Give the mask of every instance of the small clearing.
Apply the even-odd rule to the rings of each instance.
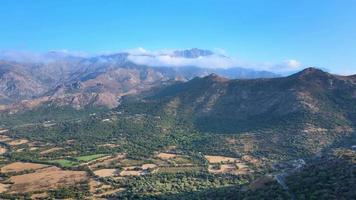
[[[209,163],[229,163],[238,162],[239,160],[240,159],[230,157],[220,156],[213,156],[205,155],[207,156],[203,156],[208,160]]]
[[[97,170],[93,172],[96,175],[100,177],[112,177],[116,175],[118,175],[118,170],[116,169],[99,169],[101,170]]]
[[[144,174],[145,173],[141,170],[135,171],[129,171],[125,170],[120,172],[120,176],[139,176]]]
[[[219,174],[220,173],[240,174],[245,174],[249,173],[249,169],[247,165],[240,163],[236,163],[232,164],[227,164],[213,165],[209,165],[208,170],[211,173]]]
[[[32,194],[31,197],[31,199],[47,199],[49,197],[48,193],[44,192],[42,193]]]
[[[124,167],[124,170],[120,172],[120,176],[139,176],[144,174],[144,172],[140,166],[131,166],[129,167]]]
[[[10,141],[7,143],[12,146],[15,146],[28,143],[29,141],[25,139],[20,139],[16,140]]]
[[[0,183],[0,193],[3,193],[7,191],[11,185],[10,184],[6,184]]]
[[[140,167],[144,170],[150,169],[157,168],[157,165],[155,164],[144,164]]]
[[[5,135],[0,135],[0,142],[4,142],[12,140],[11,138]]]
[[[45,168],[49,166],[47,165],[35,163],[16,162],[15,162],[7,165],[6,165],[0,169],[1,173],[19,172],[21,172],[27,170],[35,170]]]
[[[164,160],[171,159],[177,157],[177,154],[167,153],[160,153],[156,156],[159,158]]]
[[[7,149],[4,147],[0,146],[0,155],[1,155],[7,152]]]

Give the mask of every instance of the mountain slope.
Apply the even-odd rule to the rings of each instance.
[[[186,83],[182,83],[170,86],[163,89],[153,95],[146,98],[146,101],[155,104],[159,104],[159,108],[166,113],[174,115],[193,116],[196,124],[201,129],[205,131],[214,131],[233,132],[258,126],[262,127],[267,126],[272,122],[275,124],[284,123],[293,119],[308,122],[308,117],[312,119],[321,119],[320,123],[327,122],[329,118],[334,120],[330,123],[336,124],[340,123],[344,125],[351,123],[355,116],[355,104],[356,100],[355,96],[356,88],[352,77],[341,77],[332,75],[317,69],[309,68],[297,74],[284,78],[245,80],[229,80],[216,75],[212,75],[202,78],[196,78]]]
[[[355,126],[356,96],[356,84],[353,76],[347,77],[335,76],[314,68],[309,68],[301,72],[288,77],[268,79],[240,80],[231,80],[214,75],[194,79],[185,83],[178,83],[153,92],[142,99],[128,98],[124,99],[118,110],[124,113],[158,115],[167,120],[197,130],[202,133],[212,133],[207,135],[203,134],[194,144],[196,149],[203,151],[212,151],[206,146],[215,147],[213,152],[229,152],[233,155],[250,154],[260,157],[266,156],[270,159],[288,159],[315,155],[328,148],[341,142],[352,134]]]

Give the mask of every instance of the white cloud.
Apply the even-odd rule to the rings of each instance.
[[[208,56],[204,56],[196,58],[188,58],[173,56],[173,52],[176,50],[168,49],[152,51],[147,50],[141,47],[124,51],[130,53],[128,59],[133,62],[137,64],[153,66],[181,67],[184,66],[194,66],[208,68],[227,68],[238,67],[257,70],[263,70],[276,72],[281,73],[287,73],[296,71],[302,69],[302,64],[298,60],[292,59],[287,59],[283,61],[275,63],[267,62],[259,63],[247,61],[243,61],[235,58],[229,57],[224,49],[216,48],[214,50],[215,54]]]
[[[203,56],[195,58],[187,58],[174,56],[174,52],[178,49],[165,49],[152,51],[145,49],[142,47],[132,49],[128,49],[120,52],[125,52],[129,53],[128,59],[137,64],[153,66],[179,67],[186,66],[195,66],[205,68],[227,68],[238,67],[257,70],[264,70],[284,74],[294,72],[302,69],[302,63],[295,59],[287,59],[283,61],[274,63],[270,62],[259,62],[245,61],[233,57],[229,57],[227,53],[224,49],[214,48],[214,54],[209,56]],[[92,55],[79,51],[71,51],[64,49],[62,50],[49,51],[51,52],[43,54],[24,51],[0,51],[0,59],[11,60],[22,62],[51,62],[60,59],[69,55],[73,56],[88,57]],[[113,54],[116,52],[108,52],[104,53],[103,52],[94,55],[104,55]]]
[[[127,58],[131,61],[135,63],[140,64],[152,66],[169,66],[176,67],[189,66],[193,66],[211,68],[227,68],[231,67],[236,66],[236,63],[233,59],[216,55],[207,56],[195,58],[190,58],[178,57],[172,56],[168,54],[165,54],[161,55],[131,55]]]
[[[270,70],[271,71],[283,73],[294,72],[298,70],[302,69],[302,63],[294,59],[287,59],[289,60],[285,60],[280,63],[274,63],[266,64],[265,66],[266,70]]]

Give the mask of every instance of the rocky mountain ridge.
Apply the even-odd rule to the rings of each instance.
[[[241,68],[221,69],[217,68],[203,68],[195,66],[184,66],[180,67],[162,66],[152,66],[136,64],[129,59],[130,53],[125,52],[106,55],[87,57],[66,54],[59,52],[50,52],[39,57],[35,60],[27,57],[17,58],[2,55],[0,65],[0,110],[7,111],[11,110],[14,111],[33,108],[44,104],[55,105],[68,105],[79,109],[86,106],[95,105],[112,108],[118,105],[121,97],[128,94],[136,94],[154,87],[177,80],[186,81],[198,76],[199,77],[205,76],[212,73],[217,73],[230,78],[244,78],[275,77],[277,75],[270,72],[250,70]],[[195,49],[175,51],[169,56],[191,59],[201,57],[211,56],[213,52],[206,50]]]

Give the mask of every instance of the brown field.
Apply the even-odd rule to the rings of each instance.
[[[158,158],[166,160],[167,159],[169,159],[177,157],[177,154],[167,153],[159,153],[157,156]]]
[[[143,164],[141,167],[143,170],[152,169],[157,167],[157,165],[155,164]]]
[[[11,185],[9,184],[4,184],[0,183],[0,193],[3,193],[7,191]]]
[[[211,173],[231,173],[236,171],[237,169],[235,165],[233,164],[222,164],[220,167],[220,169],[213,169],[213,165],[209,165],[208,171]]]
[[[31,195],[31,199],[44,199],[48,198],[49,195],[45,192],[43,193],[39,193]]]
[[[21,152],[25,150],[24,148],[19,148],[21,149],[17,149],[16,152]]]
[[[28,143],[29,141],[25,139],[17,139],[19,140],[15,140],[8,142],[9,145],[14,146]]]
[[[237,162],[240,160],[236,158],[227,157],[223,156],[213,156],[205,155],[207,156],[203,156],[208,160],[209,163],[226,163]]]
[[[38,149],[38,147],[32,147],[28,150],[33,151]]]
[[[48,167],[48,165],[33,163],[15,162],[10,164],[9,164],[5,166],[0,169],[1,173],[19,172],[21,172],[27,170],[34,170],[41,169],[47,167]]]
[[[125,170],[120,172],[120,176],[139,176],[143,174],[143,171],[142,170],[134,171],[127,171]]]
[[[208,170],[211,173],[223,173],[240,174],[246,174],[250,172],[247,165],[241,163],[237,163],[235,164],[222,164],[220,165],[220,169],[213,169],[214,165],[209,165]]]
[[[140,166],[131,166],[129,167],[124,167],[124,170],[120,172],[120,176],[139,176],[144,174],[143,170],[136,170],[134,169],[138,168],[142,169],[141,168]]]
[[[40,152],[41,155],[48,154],[49,153],[63,149],[64,148],[58,147],[53,147],[55,148],[51,148]]]
[[[10,188],[10,193],[23,193],[46,190],[55,189],[59,187],[68,186],[87,180],[87,173],[84,171],[75,171],[63,170],[57,167],[47,167],[49,168],[40,169],[33,173],[26,174],[13,176],[7,181],[13,183]]]
[[[95,193],[97,189],[101,187],[101,186],[104,184],[100,182],[93,179],[89,179],[91,180],[88,182],[89,187],[89,191],[92,193]]]
[[[119,170],[115,169],[102,169],[94,171],[94,174],[100,177],[109,177],[114,176],[118,174],[117,171]]]
[[[1,155],[7,152],[7,149],[5,147],[1,147],[0,145],[0,155]]]
[[[5,142],[13,139],[11,139],[11,138],[5,135],[0,135],[0,142]]]

